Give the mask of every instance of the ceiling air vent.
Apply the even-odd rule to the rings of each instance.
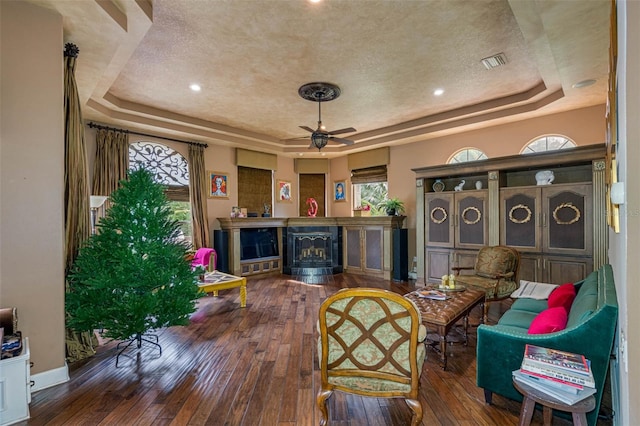
[[[507,59],[503,52],[486,58],[483,58],[481,61],[483,65],[484,65],[486,69],[490,70],[495,68],[506,64],[507,63]]]

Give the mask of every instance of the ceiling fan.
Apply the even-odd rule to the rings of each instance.
[[[309,148],[316,148],[320,151],[329,141],[333,141],[348,145],[355,143],[351,140],[333,136],[339,134],[355,132],[357,130],[351,127],[332,131],[327,131],[322,124],[321,115],[321,103],[332,100],[338,97],[341,92],[339,87],[330,83],[317,82],[306,84],[300,87],[298,92],[301,97],[307,100],[318,102],[318,120],[317,129],[315,130],[307,126],[298,126],[311,133],[311,143]]]

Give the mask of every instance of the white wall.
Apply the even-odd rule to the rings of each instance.
[[[619,425],[640,425],[640,367],[638,363],[640,357],[640,310],[635,309],[635,304],[640,298],[640,288],[638,279],[640,275],[640,264],[635,257],[640,251],[640,195],[637,190],[640,179],[640,130],[637,119],[640,115],[640,33],[637,26],[640,21],[640,1],[618,1],[618,106],[619,140],[617,146],[617,156],[619,164],[619,181],[626,183],[626,203],[620,206],[620,233],[610,232],[610,244],[609,259],[613,267],[619,304],[619,331],[618,354],[620,399],[620,407],[613,407],[616,411],[615,423]]]
[[[30,341],[32,374],[65,367],[64,292],[64,182],[63,41],[62,17],[55,12],[20,1],[1,1],[1,94],[0,217],[0,305],[18,307],[19,328]]]

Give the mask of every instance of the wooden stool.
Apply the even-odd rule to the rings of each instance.
[[[593,394],[573,405],[565,404],[526,384],[518,382],[514,378],[513,385],[518,391],[523,394],[524,398],[522,403],[519,421],[519,426],[526,426],[530,425],[535,408],[535,403],[540,403],[543,407],[543,421],[545,426],[550,426],[552,423],[552,409],[554,409],[566,412],[571,412],[574,425],[587,426],[586,413],[592,411],[595,407],[595,398]]]

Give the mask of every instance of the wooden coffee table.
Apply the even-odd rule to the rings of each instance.
[[[198,285],[201,291],[208,293],[213,293],[214,297],[218,297],[218,291],[221,290],[230,289],[240,287],[240,303],[242,308],[246,307],[246,297],[247,293],[246,288],[246,277],[239,277],[218,271],[214,271],[205,273],[204,281],[201,281]]]
[[[479,305],[483,304],[485,293],[474,289],[466,288],[462,291],[450,291],[446,293],[450,297],[446,300],[434,300],[420,297],[414,292],[405,295],[405,297],[413,301],[419,308],[422,318],[423,323],[435,329],[439,337],[439,342],[441,358],[442,368],[446,370],[447,359],[446,350],[447,336],[450,330],[459,320],[463,319],[464,323],[464,343],[467,344],[468,315],[473,308]]]

